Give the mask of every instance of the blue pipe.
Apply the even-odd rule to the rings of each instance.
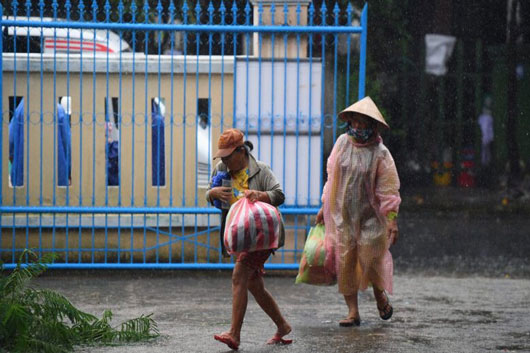
[[[102,263],[88,263],[78,264],[55,263],[47,266],[50,269],[165,269],[198,270],[232,270],[235,265],[232,263],[110,263],[106,264]],[[268,270],[297,270],[300,266],[297,264],[287,264],[265,263],[264,268]],[[9,270],[17,267],[17,264],[5,264],[4,268]],[[28,265],[22,264],[22,268]]]
[[[80,207],[72,206],[68,207],[64,206],[0,206],[0,214],[9,213],[30,213],[41,214],[45,213],[56,214],[66,213],[83,214],[221,214],[220,210],[213,208],[189,207],[101,207]],[[320,208],[289,208],[280,208],[280,212],[284,215],[313,214],[317,214]]]
[[[301,27],[277,26],[263,26],[259,27],[251,25],[229,25],[167,24],[143,23],[105,23],[93,22],[49,21],[45,22],[35,21],[9,20],[2,21],[4,26],[34,27],[55,28],[86,29],[121,30],[150,31],[175,31],[198,32],[260,33],[329,33],[333,34],[338,33],[363,33],[363,26],[307,26]]]

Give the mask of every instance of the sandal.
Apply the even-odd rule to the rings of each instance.
[[[239,343],[234,340],[231,336],[226,333],[223,333],[219,335],[214,335],[214,339],[223,343],[233,350],[238,350],[239,346]]]
[[[283,337],[278,334],[275,334],[272,338],[267,341],[267,344],[271,345],[272,344],[278,344],[287,345],[293,343],[293,340],[291,339],[283,339]]]
[[[379,307],[379,305],[377,305],[378,310],[379,312],[380,318],[384,320],[387,320],[391,318],[393,314],[393,309],[392,305],[391,305],[388,297],[385,292],[386,303],[382,306],[384,307]]]
[[[360,317],[349,318],[349,317],[339,321],[339,326],[343,327],[360,326]]]

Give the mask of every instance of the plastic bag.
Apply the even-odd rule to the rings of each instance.
[[[231,180],[231,175],[227,172],[222,171],[218,171],[217,174],[212,177],[211,183],[210,187],[212,188],[216,187],[223,186],[223,180]],[[212,201],[215,208],[221,209],[223,208],[223,204],[221,200],[216,199]]]
[[[327,256],[325,242],[325,227],[323,224],[319,224],[314,227],[312,227],[306,240],[301,261],[300,260],[299,272],[294,283],[304,283],[314,285],[332,285],[336,284],[336,276],[334,272],[329,270],[325,265]]]
[[[230,254],[248,251],[248,252],[278,248],[278,245],[281,229],[282,220],[279,211],[273,206],[267,203],[258,201],[251,203],[245,196],[231,206],[227,216],[224,237],[224,243],[227,250]]]

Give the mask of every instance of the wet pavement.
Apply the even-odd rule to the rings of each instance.
[[[239,351],[246,352],[509,352],[530,352],[530,241],[530,220],[527,213],[506,213],[501,210],[458,209],[454,206],[446,208],[416,209],[404,207],[399,218],[400,240],[392,250],[395,262],[394,293],[390,298],[394,306],[394,317],[386,323],[379,319],[372,293],[368,291],[360,293],[361,327],[341,328],[337,323],[346,313],[346,307],[336,287],[319,287],[294,284],[295,273],[269,271],[265,278],[266,286],[276,299],[282,311],[292,326],[294,343],[289,346],[268,346],[264,343],[275,331],[274,325],[250,297]],[[52,270],[36,281],[37,285],[62,292],[81,309],[100,316],[104,309],[113,310],[115,326],[127,319],[152,313],[159,326],[161,336],[151,341],[122,346],[104,347],[79,347],[76,352],[144,352],[155,353],[178,352],[229,352],[229,348],[213,339],[213,335],[229,329],[231,310],[231,287],[230,272],[148,271],[88,271],[70,272]]]
[[[421,272],[427,275],[474,276],[478,275],[492,277],[530,278],[530,222],[529,213],[515,214],[506,214],[491,212],[475,212],[469,209],[460,211],[431,211],[418,212],[404,211],[400,212],[399,226],[400,236],[399,240],[391,250],[398,273]]]
[[[340,328],[337,322],[345,313],[345,306],[335,287],[319,287],[294,284],[294,277],[288,273],[266,275],[266,286],[277,300],[278,304],[293,328],[291,336],[295,342],[290,346],[268,346],[264,343],[274,332],[274,325],[251,298],[242,332],[241,352],[479,352],[530,351],[530,279],[510,279],[504,278],[427,276],[419,274],[395,275],[395,291],[391,299],[394,306],[394,317],[386,323],[379,319],[371,291],[361,292],[360,299],[361,326],[354,328]],[[81,272],[73,273],[55,272],[36,280],[40,286],[60,291],[81,309],[99,316],[105,308],[113,311],[115,325],[126,319],[153,312],[162,336],[152,341],[112,347],[80,347],[77,352],[147,352],[154,353],[177,352],[227,352],[228,348],[213,339],[213,335],[228,329],[230,322],[231,297],[229,272]]]

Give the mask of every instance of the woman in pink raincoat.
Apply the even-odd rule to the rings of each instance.
[[[389,249],[390,245],[395,243],[398,237],[397,216],[401,199],[399,193],[400,182],[393,158],[379,135],[379,131],[389,127],[382,115],[370,97],[366,97],[339,113],[339,118],[348,123],[347,132],[337,139],[327,163],[328,180],[324,187],[322,198],[323,205],[317,216],[316,223],[325,223],[326,235],[326,246],[329,255],[325,265],[336,272],[339,291],[344,296],[348,309],[348,316],[338,323],[342,326],[360,325],[360,317],[358,309],[358,291],[363,290],[372,285],[380,317],[386,321],[392,316],[393,310],[386,293],[392,294],[393,261]]]

